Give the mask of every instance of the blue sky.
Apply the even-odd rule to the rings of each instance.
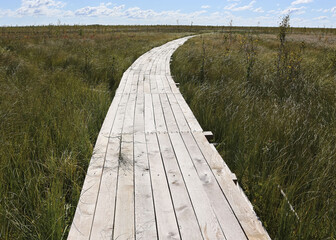
[[[116,0],[112,1],[84,0],[0,0],[0,26],[33,25],[64,24],[106,24],[110,25],[123,24],[168,24],[221,25],[228,25],[231,20],[234,26],[277,26],[282,16],[290,12],[292,26],[311,27],[336,27],[336,1],[332,0],[217,0],[158,0],[154,1],[144,0]]]

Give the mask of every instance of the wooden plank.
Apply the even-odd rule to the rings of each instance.
[[[165,68],[165,75],[167,76],[171,76],[171,69],[170,67],[171,57],[174,52],[175,51],[170,50],[166,57],[165,62],[166,67]]]
[[[191,130],[180,107],[173,93],[169,93],[171,94],[167,94],[168,100],[174,115],[180,132],[187,132],[191,131]]]
[[[154,63],[154,61],[156,57],[156,50],[154,49],[151,54],[151,55],[147,60],[148,67],[146,68],[145,75],[150,75],[152,70],[152,67]]]
[[[199,147],[213,172],[215,177],[235,214],[246,234],[249,239],[270,239],[268,234],[263,227],[261,223],[258,219],[255,213],[251,208],[249,203],[238,190],[237,186],[233,182],[231,178],[232,174],[217,151],[214,151],[202,133],[198,132],[194,132],[193,135]]]
[[[119,156],[119,168],[118,181],[117,194],[115,215],[114,224],[113,239],[135,239],[134,212],[134,201],[133,168],[133,134],[123,134],[121,140],[121,150]]]
[[[164,60],[167,54],[167,48],[163,48],[161,52],[159,60],[157,64],[157,69],[156,74],[159,75],[164,75],[165,68],[166,68]]]
[[[157,75],[155,76],[157,84],[157,89],[158,93],[165,93],[165,89],[163,84],[162,77],[161,75]]]
[[[146,65],[147,61],[147,60],[146,56],[141,56],[140,59],[139,63],[136,69],[137,70],[133,70],[134,75],[131,83],[131,88],[130,93],[135,93],[139,92],[142,93],[143,87],[142,89],[143,83],[143,79],[144,69]],[[138,89],[139,88],[141,89]]]
[[[133,133],[135,134],[140,133],[144,133],[145,131],[145,95],[141,94],[137,94],[136,97],[135,111],[134,122],[134,126]]]
[[[160,141],[160,145],[161,149],[169,149],[168,151],[174,151],[180,169],[186,186],[188,190],[191,201],[195,211],[202,234],[205,239],[226,239],[224,234],[219,223],[210,203],[208,198],[203,188],[202,183],[199,178],[187,151],[184,145],[184,143],[179,133],[169,133],[170,141],[168,137],[164,141]]]
[[[169,137],[167,133],[159,134],[158,133],[158,137],[160,145],[160,149],[163,161],[163,164],[166,172],[169,185],[175,210],[182,239],[203,239],[203,237],[192,205],[190,199],[187,188],[186,187],[172,148],[170,146],[169,141]]]
[[[152,93],[157,93],[158,91],[157,84],[156,80],[155,75],[151,75],[153,74],[149,75],[150,87],[151,94]]]
[[[171,88],[172,93],[180,93],[180,92],[177,86],[176,85],[176,84],[170,75],[167,75],[165,76]]]
[[[134,155],[133,157],[134,149],[134,141],[133,137],[134,127],[135,107],[136,103],[136,94],[129,94],[129,97],[125,111],[124,116],[121,139],[121,150],[119,156],[119,166],[118,181],[116,203],[113,238],[116,239],[135,239],[135,230],[134,195]]]
[[[156,239],[157,235],[155,218],[155,214],[153,200],[151,183],[148,160],[146,140],[144,132],[144,114],[145,116],[144,107],[144,95],[139,94],[137,95],[136,104],[134,126],[134,163],[135,161],[134,170],[135,201],[135,213],[136,235],[136,239]]]
[[[135,185],[135,212],[136,234],[136,239],[158,239],[156,228],[154,205],[153,201],[152,190],[147,152],[146,139],[144,133],[139,133],[134,135],[134,149],[135,165],[134,169]]]
[[[131,88],[130,93],[134,94],[138,92],[138,87],[140,79],[140,71],[142,70],[140,70],[136,73],[134,73],[133,80],[131,84]]]
[[[160,62],[162,55],[164,46],[163,48],[163,46],[159,48],[156,54],[156,56],[153,66],[152,70],[151,75],[157,75],[159,74]]]
[[[156,131],[160,133],[161,132],[167,132],[167,129],[165,119],[163,114],[163,110],[161,106],[160,96],[157,94],[152,94],[152,98],[154,111],[154,115]]]
[[[178,225],[176,221],[175,213],[173,205],[171,199],[170,191],[167,183],[165,171],[163,167],[160,151],[156,134],[146,134],[146,138],[148,157],[149,162],[153,193],[155,209],[157,229],[159,239],[180,239],[180,235]]]
[[[119,103],[121,100],[121,95],[117,94],[114,99],[109,109],[98,136],[90,163],[87,172],[82,189],[79,201],[76,210],[74,218],[68,236],[68,240],[77,239],[89,239],[91,228],[96,206],[104,164],[109,135],[113,124],[114,123],[116,114]]]
[[[111,134],[114,135],[121,133],[122,131],[125,115],[126,108],[129,97],[129,94],[123,94],[120,101],[116,114],[116,118],[114,123],[112,127]]]
[[[144,94],[149,94],[151,93],[150,86],[150,78],[149,76],[151,75],[146,75],[145,73],[144,77],[144,81],[143,79],[144,83]]]
[[[212,132],[210,131],[204,131],[203,133],[207,140],[210,141],[214,139],[214,136]]]
[[[130,94],[126,109],[124,120],[124,124],[123,126],[122,133],[129,134],[133,133],[134,131],[134,119],[135,111],[136,99],[137,95],[135,94]]]
[[[243,230],[240,225],[238,220],[232,210],[231,207],[217,182],[212,172],[202,154],[191,133],[181,133],[183,140],[191,158],[200,180],[202,181],[203,188],[209,199],[213,209],[216,214],[218,220],[224,232],[227,239],[247,239]]]
[[[120,94],[123,93],[124,89],[125,88],[128,77],[131,71],[130,69],[132,68],[130,67],[124,72],[119,84],[118,88],[116,90],[116,94]]]
[[[120,149],[120,136],[111,136],[109,142],[103,172],[95,213],[91,232],[90,239],[111,239],[112,237],[114,215],[117,183],[118,173],[118,160]]]
[[[166,124],[169,132],[178,132],[179,130],[177,126],[177,124],[173,113],[169,102],[166,94],[160,94],[161,103],[163,111]]]
[[[163,59],[162,58],[163,63],[161,71],[161,75],[169,75],[169,72],[167,72],[167,69],[171,70],[170,69],[170,60],[173,53],[170,48],[168,48]]]
[[[152,99],[152,95],[150,94],[145,94],[145,124],[145,132],[148,133],[152,133],[156,131],[155,123],[154,118],[154,112]]]
[[[179,104],[182,111],[192,132],[202,132],[203,130],[197,120],[193,113],[186,102],[183,97],[179,92],[178,94],[174,94],[176,99]]]
[[[135,73],[135,72],[133,69],[128,76],[125,87],[123,93],[127,94],[131,93],[132,83],[135,76],[136,78]]]
[[[150,78],[149,78],[152,65],[153,65],[152,54],[146,59],[145,63],[144,76],[144,93],[150,93]]]
[[[138,83],[137,94],[143,94],[144,92],[144,72],[142,71],[141,73],[140,71]]]
[[[172,93],[172,91],[166,77],[164,76],[165,75],[161,76],[161,79],[163,83],[164,88],[164,92],[167,93]]]

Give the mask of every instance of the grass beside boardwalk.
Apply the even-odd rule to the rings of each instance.
[[[239,182],[253,204],[258,215],[273,239],[336,239],[336,86],[336,32],[326,34],[317,30],[308,35],[295,32],[288,35],[289,27],[284,21],[283,26],[273,34],[255,34],[255,32],[238,34],[231,32],[211,34],[193,38],[177,50],[173,56],[172,71],[175,81],[179,82],[181,91],[204,129],[214,131],[215,142],[219,143],[217,148],[230,168],[238,176]]]
[[[133,31],[125,27],[104,27],[96,26],[86,27],[48,26],[46,27],[0,28],[0,45],[0,239],[65,239],[71,223],[96,138],[122,74],[141,54],[155,46],[186,34],[159,30],[155,27],[147,28],[142,31]]]

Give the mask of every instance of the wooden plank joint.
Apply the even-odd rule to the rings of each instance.
[[[210,131],[204,131],[203,133],[205,137],[206,137],[209,142],[213,140],[214,138],[214,136],[212,132]]]
[[[232,176],[231,176],[234,183],[237,185],[238,181],[237,176],[233,173],[232,172]]]

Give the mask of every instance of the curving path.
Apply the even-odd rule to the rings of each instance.
[[[193,240],[202,239],[270,239],[257,218],[250,203],[237,185],[233,181],[234,176],[216,150],[207,140],[202,129],[181,94],[171,76],[169,64],[171,56],[176,49],[191,37],[187,37],[169,42],[142,55],[124,74],[108,112],[98,137],[69,234],[67,239],[189,239]]]

